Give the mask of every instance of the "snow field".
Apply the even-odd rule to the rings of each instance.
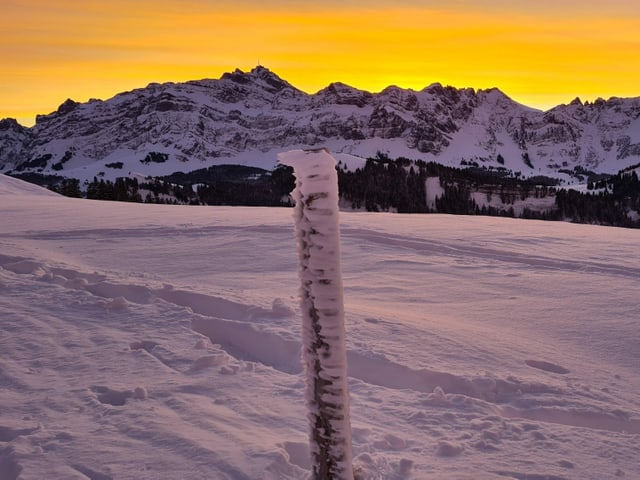
[[[300,343],[297,262],[290,209],[182,207],[109,203],[36,195],[24,183],[0,176],[0,479],[307,479],[310,467]],[[354,469],[362,479],[480,479],[507,480],[640,478],[640,362],[637,297],[640,262],[636,253],[640,233],[632,230],[498,218],[342,213],[341,228]]]

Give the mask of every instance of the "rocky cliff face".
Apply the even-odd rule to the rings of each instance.
[[[54,173],[82,179],[100,175],[112,178],[134,172],[157,175],[206,167],[215,164],[242,164],[270,168],[275,165],[277,152],[294,148],[315,148],[326,145],[332,152],[365,157],[381,152],[393,157],[402,156],[456,166],[467,163],[509,168],[525,175],[561,175],[559,171],[580,167],[599,172],[613,173],[640,161],[640,98],[600,100],[584,104],[578,100],[543,112],[516,103],[496,89],[487,90],[459,89],[434,84],[419,92],[391,86],[376,95],[337,82],[312,95],[302,92],[264,67],[258,67],[246,73],[239,70],[224,74],[219,80],[204,80],[181,83],[151,84],[144,88],[120,94],[106,101],[94,100],[82,104],[67,99],[54,113],[38,116],[35,127],[25,128],[10,119],[0,120],[0,171],[12,171]]]
[[[20,125],[13,119],[4,119],[0,121],[0,171],[4,171],[13,168],[23,162],[29,157],[28,146],[32,143],[32,138],[30,130]]]

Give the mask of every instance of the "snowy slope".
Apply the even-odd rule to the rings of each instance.
[[[37,194],[0,174],[0,386],[0,479],[306,479],[309,474],[304,384],[300,359],[297,260],[290,209],[169,206],[100,202]],[[640,232],[635,230],[485,217],[342,213],[341,232],[355,470],[365,479],[481,479],[506,480],[640,478],[640,332],[637,324]]]
[[[640,98],[600,100],[584,104],[578,100],[543,113],[517,103],[498,90],[459,89],[433,84],[420,91],[390,87],[379,93],[365,92],[337,82],[312,95],[303,92],[260,65],[247,73],[237,70],[216,80],[209,79],[182,83],[151,84],[104,101],[94,100],[82,104],[67,99],[54,113],[38,116],[35,127],[27,129],[8,119],[0,121],[0,171],[39,172],[91,180],[95,175],[110,179],[134,174],[159,175],[202,168],[217,164],[242,164],[270,169],[275,166],[277,152],[290,149],[327,147],[333,152],[367,158],[382,152],[394,158],[400,156],[458,166],[465,160],[499,168],[498,154],[504,159],[504,166],[527,176],[542,174],[564,177],[559,171],[580,167],[599,172],[614,173],[640,161]],[[524,163],[523,154],[528,154],[531,164]]]
[[[48,198],[55,197],[61,196],[49,190],[30,183],[25,182],[5,175],[0,175],[0,194],[5,202],[9,205],[18,202],[25,197],[46,197]]]

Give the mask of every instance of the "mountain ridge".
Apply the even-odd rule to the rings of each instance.
[[[35,172],[84,179],[96,177],[113,178],[131,174],[164,175],[177,171],[189,171],[219,164],[238,164],[273,169],[277,152],[288,149],[328,147],[333,153],[366,158],[381,152],[388,156],[427,160],[451,166],[470,164],[521,171],[523,176],[548,175],[571,181],[570,171],[580,168],[600,173],[614,173],[640,161],[640,97],[600,99],[590,103],[576,100],[542,111],[517,103],[499,89],[456,88],[434,83],[419,91],[390,86],[376,94],[335,81],[312,95],[304,92],[261,65],[246,73],[239,69],[224,74],[218,79],[206,79],[177,83],[154,83],[104,99],[81,103],[68,99],[54,112],[37,116],[34,127],[24,127],[12,119],[0,119],[0,172]]]

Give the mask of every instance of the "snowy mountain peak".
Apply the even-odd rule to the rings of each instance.
[[[221,80],[230,80],[236,83],[245,85],[252,84],[257,85],[264,89],[273,93],[277,93],[286,88],[295,89],[294,87],[264,66],[258,65],[251,70],[250,72],[246,73],[239,69],[237,69],[231,73],[226,73],[222,75]]]
[[[80,103],[68,99],[53,113],[38,116],[35,127],[25,129],[10,119],[0,122],[0,171],[31,172],[87,179],[98,176],[110,179],[136,172],[153,176],[193,170],[217,164],[241,164],[273,169],[278,151],[326,147],[333,152],[371,158],[379,152],[455,166],[473,164],[512,169],[527,175],[561,176],[576,167],[610,174],[640,162],[640,98],[598,100],[592,103],[576,101],[542,112],[515,102],[497,88],[478,90],[432,84],[420,91],[391,86],[375,94],[336,81],[313,95],[299,90],[261,64],[247,72],[237,69],[218,78],[176,83],[155,83],[105,100]]]
[[[340,82],[333,82],[325,88],[316,93],[316,97],[322,98],[324,101],[328,101],[340,105],[353,105],[361,108],[365,106],[373,96],[372,94],[366,91],[355,88]]]
[[[499,89],[494,87],[493,88],[478,90],[476,94],[480,97],[483,97],[484,100],[488,102],[496,105],[501,104],[501,105],[508,104],[513,104],[514,102],[511,98]]]
[[[65,114],[70,112],[76,109],[80,104],[81,103],[76,102],[69,98],[63,102],[58,108],[56,112],[58,114]]]
[[[26,130],[26,128],[19,124],[17,120],[13,118],[7,118],[3,119],[0,119],[0,131],[11,131],[20,132]]]
[[[12,169],[28,155],[27,146],[31,143],[32,139],[31,130],[19,124],[16,119],[10,118],[0,119],[0,172]]]

